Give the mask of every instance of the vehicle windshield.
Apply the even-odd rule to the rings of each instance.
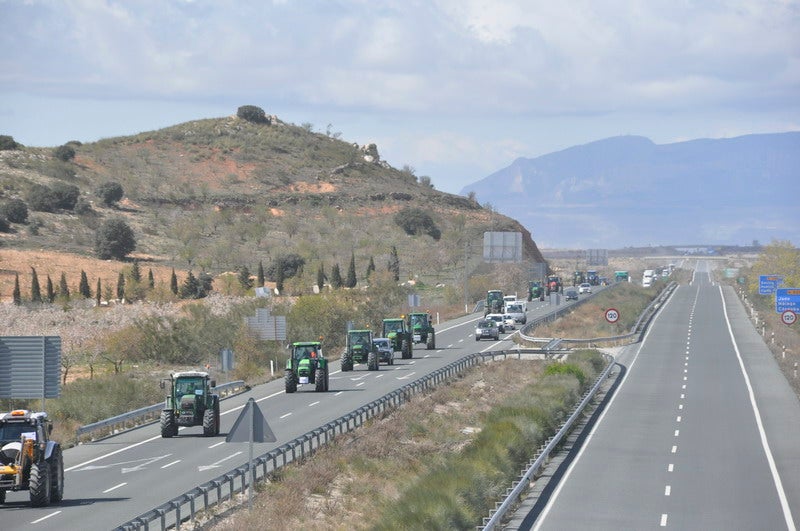
[[[203,379],[198,377],[198,378],[180,378],[176,384],[176,394],[180,396],[187,395],[195,395],[197,390],[203,391]]]
[[[390,346],[389,341],[388,339],[382,340],[384,339],[380,340],[377,340],[373,343],[377,346],[375,347],[383,348],[387,348]]]
[[[4,423],[0,424],[0,441],[8,442],[9,441],[18,441],[23,433],[29,433],[33,432],[35,435],[36,428],[26,422],[12,422],[10,423]]]
[[[423,326],[427,324],[427,315],[412,315],[411,318],[411,322],[412,326]]]
[[[398,332],[402,331],[403,326],[402,321],[389,321],[384,323],[384,330],[388,332]]]
[[[486,321],[481,321],[478,323],[478,327],[481,328],[490,328],[495,326],[495,322],[491,320],[484,320]]]

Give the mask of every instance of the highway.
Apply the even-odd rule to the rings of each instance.
[[[800,403],[779,370],[770,352],[753,328],[732,288],[711,284],[706,261],[699,263],[691,284],[680,286],[654,319],[642,343],[627,347],[618,358],[622,381],[581,446],[554,476],[555,485],[532,507],[528,502],[509,528],[547,530],[581,529],[604,530],[635,529],[730,529],[765,530],[796,529],[800,509]]]
[[[260,455],[418,378],[473,352],[511,347],[510,334],[503,334],[500,341],[474,341],[474,327],[481,314],[472,314],[435,326],[437,350],[426,350],[422,344],[415,347],[413,360],[401,360],[397,352],[394,366],[381,365],[380,371],[369,372],[360,364],[354,372],[342,373],[338,361],[331,363],[330,392],[315,393],[312,386],[301,387],[295,394],[285,395],[283,378],[253,388],[250,392],[222,401],[221,434],[217,437],[202,437],[202,427],[182,428],[178,438],[162,439],[157,423],[65,451],[65,495],[61,503],[42,508],[30,508],[28,492],[9,492],[4,506],[0,507],[3,529],[24,529],[49,530],[80,529],[84,531],[111,529],[165,502],[246,462],[248,453],[248,444],[225,443],[225,436],[248,399],[254,397],[278,440],[274,443],[256,444],[254,455]],[[528,304],[528,319],[556,310],[547,302],[534,301]]]

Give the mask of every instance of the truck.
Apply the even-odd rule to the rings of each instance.
[[[377,351],[373,343],[373,334],[372,330],[363,329],[359,330],[347,330],[346,347],[341,359],[341,370],[345,372],[353,370],[354,364],[359,363],[365,363],[369,371],[379,370],[378,355]]]
[[[510,315],[516,323],[524,324],[527,322],[527,318],[524,303],[517,301],[506,306],[505,313],[506,315]]]
[[[504,295],[501,290],[489,290],[486,297],[485,306],[484,316],[485,316],[491,313],[501,313],[503,306],[503,299]]]
[[[284,376],[285,388],[285,393],[293,393],[297,391],[298,385],[313,384],[315,392],[327,392],[329,385],[329,365],[328,360],[324,355],[320,341],[295,342],[288,346],[291,352],[287,359]]]
[[[629,280],[629,275],[628,271],[615,271],[615,282],[628,282]]]
[[[650,287],[653,283],[655,279],[655,271],[651,269],[647,269],[643,273],[642,287]]]
[[[31,505],[35,507],[41,507],[62,501],[64,490],[64,469],[62,449],[59,443],[49,439],[52,429],[52,424],[45,412],[33,412],[23,408],[0,414],[0,505],[5,503],[7,491],[28,491]]]
[[[427,312],[413,312],[408,314],[408,325],[412,332],[412,338],[413,344],[424,343],[427,350],[435,349],[435,331],[432,324],[432,316]]]
[[[170,438],[176,436],[180,426],[190,427],[197,426],[203,426],[203,436],[211,436],[218,435],[220,430],[220,411],[219,396],[211,391],[216,385],[207,372],[201,371],[183,371],[170,374],[170,378],[160,380],[161,389],[166,389],[169,384],[169,393],[166,397],[165,404],[160,417],[161,438]]]

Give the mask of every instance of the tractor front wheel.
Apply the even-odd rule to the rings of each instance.
[[[170,438],[177,435],[177,425],[175,421],[174,412],[171,410],[162,410],[160,418],[160,422],[161,434],[162,438]]]
[[[49,505],[51,498],[51,478],[49,464],[45,461],[32,464],[30,472],[29,483],[29,490],[31,505],[35,507],[43,507]]]
[[[0,489],[0,504],[4,504],[5,503],[6,495],[6,489]]]
[[[367,369],[370,371],[375,371],[379,370],[378,356],[376,352],[369,352],[367,360]]]
[[[59,444],[54,449],[49,461],[50,471],[51,476],[50,481],[51,481],[50,502],[55,503],[59,502],[63,499],[64,485],[64,473],[62,449]]]
[[[221,422],[220,421],[220,410],[219,397],[215,395],[214,404],[215,431],[214,435],[219,435],[220,431]]]
[[[285,372],[285,393],[293,393],[297,390],[298,380],[296,374],[292,370],[288,369]]]

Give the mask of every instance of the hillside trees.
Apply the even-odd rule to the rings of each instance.
[[[13,223],[25,223],[28,218],[28,207],[26,203],[20,199],[14,198],[5,202],[0,209],[0,216],[4,217],[9,221]]]
[[[74,159],[76,154],[75,149],[68,145],[61,145],[55,149],[53,153],[56,158],[62,161],[66,162]]]
[[[396,224],[402,228],[408,235],[417,235],[426,234],[438,241],[441,237],[441,231],[437,226],[432,217],[424,209],[413,207],[407,207],[397,212],[394,218]]]
[[[111,259],[122,260],[130,253],[136,249],[136,240],[133,231],[125,221],[118,218],[105,221],[98,229],[95,238],[95,253],[102,259]]]
[[[399,281],[400,277],[400,267],[399,258],[396,246],[393,245],[391,251],[387,266],[388,271],[392,274],[395,282]]]
[[[264,110],[262,108],[252,105],[245,105],[239,107],[237,111],[237,117],[244,120],[254,123],[269,123]]]
[[[355,265],[354,253],[351,253],[351,260],[348,269],[347,275],[344,283],[345,287],[354,288],[357,284]]]
[[[102,184],[96,189],[96,194],[100,199],[103,204],[110,207],[116,205],[116,203],[122,199],[124,195],[124,190],[121,184],[114,181],[110,181]]]
[[[0,135],[0,150],[15,150],[24,146],[16,142],[12,136],[6,135]]]

